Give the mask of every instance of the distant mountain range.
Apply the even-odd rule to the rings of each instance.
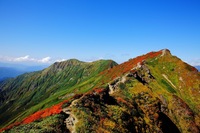
[[[27,72],[31,72],[41,70],[45,68],[47,66],[29,66],[17,64],[16,64],[0,63],[0,81],[4,80],[8,78],[12,78],[18,76]]]
[[[25,73],[25,71],[22,71],[14,68],[4,67],[0,67],[0,81],[8,78],[15,77],[21,74]]]
[[[5,80],[0,83],[0,131],[11,133],[20,132],[34,132],[49,133],[53,132],[60,133],[76,132],[80,133],[91,132],[104,132],[142,133],[151,132],[164,133],[200,133],[200,74],[196,68],[184,62],[171,54],[169,50],[165,49],[156,52],[152,52],[139,56],[121,64],[117,64],[114,60],[100,60],[92,62],[85,62],[74,59],[55,63],[43,70],[24,74],[12,79]]]
[[[195,66],[195,68],[197,68],[200,73],[200,66]]]

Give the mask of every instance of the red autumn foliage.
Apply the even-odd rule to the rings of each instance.
[[[27,124],[39,119],[44,118],[48,116],[54,115],[55,114],[59,114],[62,110],[62,105],[67,102],[66,100],[49,108],[47,108],[43,110],[38,111],[31,115],[25,118],[20,122],[16,122],[4,128],[0,129],[0,132],[2,132],[2,131],[10,129],[14,127],[15,126],[17,126],[21,124]]]
[[[63,102],[61,103],[60,103],[49,108],[43,109],[45,110],[38,111],[35,113],[26,118],[22,121],[22,124],[27,124],[39,119],[42,118],[55,114],[59,114],[62,110],[62,106]]]
[[[198,72],[198,71],[195,67],[191,66],[191,71],[193,71]]]
[[[100,120],[99,124],[101,124],[101,126],[104,122],[105,118],[103,116]]]
[[[128,61],[121,64],[117,66],[114,66],[112,69],[106,70],[102,72],[101,71],[101,75],[105,75],[104,76],[109,78],[109,80],[112,79],[110,80],[114,79],[119,76],[130,71],[133,67],[137,66],[137,63],[141,62],[139,63],[141,63],[145,60],[150,58],[154,58],[157,57],[162,54],[162,50],[157,52],[152,52],[148,53],[145,55],[139,56],[133,59],[131,59]]]
[[[106,90],[103,88],[98,88],[100,89],[93,89],[96,91],[94,92],[101,93]]]
[[[127,104],[127,100],[126,102],[123,98],[120,97],[118,97],[116,98],[119,103]]]
[[[21,124],[21,122],[16,122],[4,128],[0,129],[0,133],[1,132],[5,130],[11,129],[12,127],[17,126]]]
[[[138,62],[143,63],[141,62],[149,58],[154,58],[162,54],[162,51],[157,51],[159,52],[151,52],[145,55],[136,57],[136,58],[130,60],[112,68],[108,70],[106,70],[100,73],[106,77],[108,77],[108,80],[113,79],[114,79],[119,76],[130,71],[132,68],[136,66]],[[67,102],[68,101],[64,101],[60,103],[53,106],[49,108],[43,109],[45,110],[38,111],[22,120],[21,122],[16,122],[4,128],[0,129],[0,133],[1,132],[5,130],[10,129],[21,124],[27,124],[39,119],[46,117],[51,115],[58,114],[62,111],[62,107],[63,103]],[[97,89],[95,90],[98,94],[99,93],[103,92],[104,89]],[[123,103],[127,103],[126,102],[125,100],[121,98],[121,99],[119,98],[118,100]],[[76,95],[73,97],[78,97],[82,95]],[[106,80],[103,82],[107,82]]]

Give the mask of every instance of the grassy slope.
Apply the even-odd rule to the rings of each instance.
[[[96,77],[83,82],[75,87],[85,89],[76,89],[78,93],[85,93],[79,100],[76,106],[74,106],[72,111],[75,114],[79,121],[76,125],[77,132],[160,132],[158,131],[167,132],[198,132],[200,126],[199,112],[200,108],[199,103],[200,92],[199,94],[200,75],[194,68],[186,64],[176,57],[171,55],[169,51],[166,51],[165,55],[161,57],[163,51],[153,52],[136,58],[108,70],[106,70]],[[116,88],[116,92],[110,95],[108,93],[107,83],[113,83],[117,77],[122,78],[123,74],[137,71],[144,76],[141,76],[150,83],[143,84],[137,79],[133,77],[126,77],[125,83],[120,83]],[[132,70],[131,69],[137,66],[138,62],[145,60],[145,63],[154,78],[150,79],[148,72],[139,68]],[[29,124],[23,126],[15,131],[23,131],[24,128],[29,130]],[[106,89],[96,89],[86,93],[89,89],[90,90],[95,86],[98,88],[104,87]],[[71,92],[61,91],[59,95]],[[13,131],[18,128],[17,127],[13,129]],[[93,82],[94,86],[91,85]],[[41,123],[32,123],[37,124]]]
[[[159,84],[159,88],[153,86],[156,84],[152,83],[150,86],[154,89],[155,92],[165,94],[163,93],[168,93],[176,95],[183,99],[196,113],[200,113],[199,112],[198,108],[200,107],[200,95],[199,91],[200,79],[200,73],[193,67],[183,62],[178,58],[174,56],[171,56],[170,53],[167,54],[161,58],[148,60],[148,64],[147,64],[155,78],[156,78],[157,84]],[[173,85],[167,80],[166,79],[162,74],[166,75],[166,76],[173,84]]]
[[[18,132],[23,133],[34,133],[38,132],[42,133],[53,132],[60,133],[63,131],[61,130],[63,127],[62,128],[64,116],[61,114],[57,114],[55,115],[49,116],[45,118],[41,119],[26,125],[22,125],[15,127],[10,130],[9,130],[5,132],[14,133]],[[27,130],[28,129],[30,130]]]
[[[153,91],[155,96],[156,96],[167,103],[167,107],[170,112],[171,110],[171,114],[169,111],[168,115],[173,121],[177,125],[178,125],[181,130],[181,132],[194,132],[197,130],[193,129],[189,129],[192,127],[200,127],[200,90],[199,92],[200,86],[200,73],[193,67],[183,62],[178,58],[174,56],[173,56],[168,52],[166,55],[161,58],[148,60],[148,66],[151,70],[152,73],[156,79],[156,81],[151,83],[149,86]],[[167,81],[163,75],[164,73],[168,79]]]
[[[62,101],[67,98],[72,97],[76,93],[82,93],[94,87],[97,82],[101,77],[96,78],[98,73],[117,64],[110,60],[100,60],[95,62],[87,63],[78,61],[78,60],[73,59],[65,62],[58,63],[54,63],[53,65],[46,69],[38,72],[25,74],[20,76],[15,79],[7,81],[7,82],[0,85],[2,91],[1,94],[1,98],[4,97],[2,104],[0,108],[0,119],[1,119],[0,123],[1,127],[8,125],[16,121],[20,121],[27,116],[37,111],[51,106]]]
[[[199,112],[200,108],[199,104],[200,96],[199,90],[200,80],[200,74],[193,68],[176,57],[171,55],[169,51],[165,51],[165,55],[161,57],[162,52],[153,53],[152,58],[149,58],[149,54],[138,57],[104,72],[106,76],[105,82],[108,78],[113,79],[116,77],[122,77],[123,73],[125,73],[131,70],[131,68],[136,67],[138,62],[140,62],[145,58],[145,63],[150,70],[155,79],[151,79],[148,84],[143,84],[135,78],[126,77],[126,83],[122,83],[114,87],[118,90],[109,96],[106,96],[101,93],[99,95],[87,94],[81,99],[77,106],[73,110],[79,120],[77,127],[78,132],[133,132],[171,132],[177,131],[184,132],[199,132],[200,122]],[[140,69],[136,72],[145,74],[141,77],[149,79],[148,73]],[[122,71],[127,69],[128,71]],[[97,92],[101,92],[99,89]]]

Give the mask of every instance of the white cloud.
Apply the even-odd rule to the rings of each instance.
[[[0,61],[12,61],[12,58],[6,56],[4,57],[5,56],[0,56]]]
[[[65,59],[59,59],[55,60],[55,62],[61,62],[67,60]]]
[[[51,57],[46,57],[41,59],[33,58],[32,58],[28,55],[20,57],[12,57],[4,56],[0,56],[0,61],[15,62],[26,62],[41,63],[52,63],[53,61],[52,62]]]
[[[200,66],[200,58],[196,59],[195,59],[188,61],[189,64],[193,66]]]
[[[103,60],[105,58],[101,57],[92,57],[90,58],[82,60],[86,62],[91,62],[99,60]]]
[[[37,60],[38,62],[43,63],[50,63],[51,61],[50,62],[51,58],[52,57],[47,57]]]
[[[31,58],[29,57],[31,56],[27,55],[26,56],[15,58],[11,59],[13,58],[10,59],[17,62],[28,61],[33,61],[35,59]]]

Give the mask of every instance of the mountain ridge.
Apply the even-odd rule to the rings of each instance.
[[[70,91],[71,90],[66,90],[66,88],[70,88],[70,86],[74,86],[75,84],[79,84],[83,82],[88,79],[95,77],[98,73],[100,71],[105,70],[103,69],[108,69],[114,65],[116,65],[116,63],[110,60],[101,60],[103,61],[99,61],[96,63],[87,63],[79,64],[78,66],[74,64],[68,67],[68,65],[62,72],[56,71],[53,70],[59,70],[54,68],[57,64],[54,64],[46,69],[42,71],[29,73],[16,77],[18,78],[8,80],[3,82],[0,86],[1,90],[1,97],[0,101],[2,104],[0,112],[3,114],[4,110],[5,112],[4,106],[5,104],[5,109],[8,105],[17,113],[18,111],[20,106],[24,108],[30,108],[30,105],[35,105],[40,104],[40,103],[42,99],[46,101],[45,99],[51,99],[50,95],[54,94],[56,95],[61,95],[56,93],[58,93],[58,92],[62,93],[66,91]],[[44,108],[44,105],[41,105],[38,107],[36,105],[37,111],[39,107],[40,108]],[[1,118],[4,117],[7,119],[8,117],[7,115],[2,115]],[[58,98],[53,98],[56,104],[58,101],[55,100]],[[61,96],[60,96],[59,96],[60,102],[62,98]],[[11,104],[6,105],[6,101]],[[44,95],[41,99],[40,95]],[[7,99],[11,99],[8,102]],[[67,64],[69,65],[70,60]],[[93,72],[91,74],[91,71],[95,71]],[[64,63],[60,63],[58,64],[62,64]],[[19,97],[19,99],[15,98]],[[35,100],[30,100],[33,99]]]
[[[48,115],[44,115],[39,112],[36,112],[31,116],[26,117],[32,120],[36,115],[43,116],[48,116],[43,118],[37,117],[42,121],[32,122],[29,124],[16,124],[14,128],[9,131],[21,131],[24,129],[30,130],[29,126],[36,127],[38,126],[42,129],[37,131],[53,132],[52,131],[58,132],[71,131],[83,132],[87,131],[112,132],[143,132],[147,131],[152,132],[156,131],[157,132],[199,132],[200,122],[200,116],[199,112],[200,108],[199,90],[200,80],[200,74],[197,69],[183,62],[175,56],[171,55],[170,50],[165,49],[155,52],[151,52],[141,56],[132,59],[119,65],[111,65],[113,62],[109,62],[106,70],[99,71],[97,75],[75,87],[79,87],[83,85],[87,88],[95,81],[96,83],[91,89],[87,89],[84,91],[76,91],[80,89],[75,89],[71,92],[65,92],[59,105],[62,109],[55,113],[49,113]],[[61,121],[60,125],[64,126],[65,128],[58,127],[58,129],[47,129],[44,127],[40,126],[40,122],[49,120],[50,119]],[[193,78],[189,78],[192,74]],[[62,123],[64,120],[66,124]],[[61,101],[67,99],[67,101]],[[167,127],[170,125],[171,128]],[[70,100],[70,95],[72,96]]]

